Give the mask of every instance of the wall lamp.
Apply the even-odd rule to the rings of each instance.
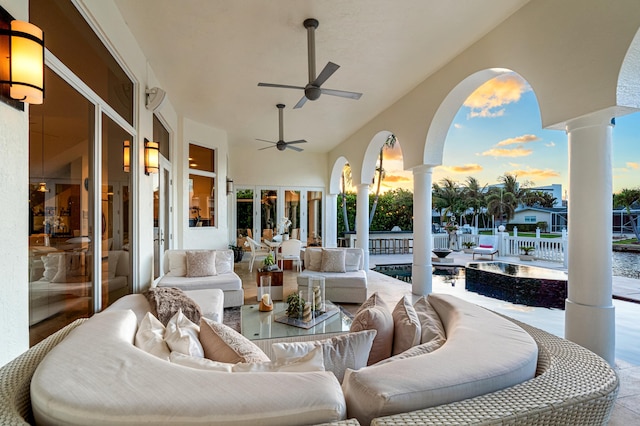
[[[227,195],[232,194],[234,190],[234,184],[233,180],[227,177],[226,182],[226,189]]]
[[[0,67],[0,81],[3,85],[2,90],[2,97],[8,101],[12,100],[32,104],[42,104],[44,96],[44,35],[41,29],[30,23],[16,20],[4,9],[0,7],[0,58],[3,62]],[[7,103],[22,110],[22,106],[13,102]]]
[[[159,143],[150,141],[145,138],[144,141],[144,156],[145,174],[148,175],[151,173],[158,173],[159,169]]]
[[[130,172],[130,156],[131,150],[130,141],[126,139],[123,143],[123,168],[124,172]]]

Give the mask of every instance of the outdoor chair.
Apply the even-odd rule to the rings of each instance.
[[[246,239],[246,243],[250,247],[251,255],[249,267],[249,272],[252,272],[252,268],[254,263],[256,259],[260,258],[260,260],[266,258],[269,253],[269,248],[262,244],[257,242],[251,238],[247,236]]]
[[[300,255],[302,244],[300,240],[296,239],[290,239],[282,242],[278,256],[278,260],[282,262],[282,269],[284,269],[284,260],[291,260],[296,262],[296,267],[298,272],[302,272],[301,261]]]
[[[491,256],[491,260],[493,260],[493,256],[499,252],[498,247],[498,236],[482,235],[479,238],[479,243],[477,247],[473,248],[472,255],[472,259],[475,260],[475,255],[484,256]]]

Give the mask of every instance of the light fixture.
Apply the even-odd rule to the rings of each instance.
[[[124,172],[130,172],[130,154],[131,150],[130,141],[126,139],[123,143],[123,168]]]
[[[3,86],[2,95],[18,101],[33,104],[42,104],[44,95],[44,35],[41,29],[28,22],[13,20],[12,16],[5,10],[0,8],[1,21],[0,26],[0,35],[8,37],[2,37],[0,55],[1,60],[8,60],[8,64],[2,64],[1,68],[0,83],[8,85],[8,90]]]
[[[227,177],[226,182],[226,187],[227,195],[233,193],[233,180]]]
[[[37,192],[41,192],[45,193],[49,191],[48,190],[45,182],[39,182],[36,190]]]
[[[144,143],[144,156],[145,174],[148,175],[151,173],[158,173],[159,169],[159,144],[156,142],[150,141],[145,138]]]
[[[162,89],[157,87],[153,87],[153,88],[146,90],[147,99],[146,102],[146,108],[151,111],[156,112],[160,110],[166,98],[166,92]]]

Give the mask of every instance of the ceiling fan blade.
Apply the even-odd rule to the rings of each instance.
[[[321,72],[317,77],[311,84],[315,86],[320,87],[340,66],[332,62],[328,62],[327,64]]]
[[[273,148],[277,145],[272,145],[274,146],[268,146],[263,148],[257,149],[259,150],[263,150],[271,148]]]
[[[285,88],[295,89],[299,89],[303,90],[306,88],[299,86],[286,85],[280,84],[262,83],[258,83],[258,86],[265,87]]]
[[[324,94],[335,96],[357,100],[362,96],[362,93],[353,92],[330,89],[321,88],[321,93]]]
[[[307,141],[305,140],[294,140],[296,141],[285,142],[288,144],[294,144],[307,143]]]
[[[260,139],[256,139],[256,140],[269,143],[276,144],[278,143],[276,142],[270,141],[268,140]]]
[[[290,146],[288,143],[286,146],[286,148],[291,149],[298,152],[304,151],[302,150],[304,149],[293,146]]]
[[[300,100],[294,107],[294,109],[296,109],[300,108],[305,104],[307,100],[306,96],[303,96]]]

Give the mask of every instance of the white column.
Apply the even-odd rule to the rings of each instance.
[[[569,226],[568,239],[569,250],[568,257],[568,297],[566,301],[565,324],[565,337],[591,350],[601,356],[613,366],[615,359],[615,309],[612,303],[612,126],[610,118],[592,117],[573,120],[567,124],[569,159],[569,179],[568,222]]]
[[[328,194],[326,198],[325,219],[325,233],[324,238],[326,247],[337,247],[337,194]]]
[[[362,248],[364,252],[364,267],[365,271],[369,271],[369,200],[369,184],[359,184],[357,187],[356,214],[356,247]]]
[[[418,295],[426,295],[432,292],[432,267],[431,254],[433,246],[432,237],[432,173],[433,167],[424,165],[413,169],[414,185],[413,230],[413,253],[412,276],[412,293]]]

